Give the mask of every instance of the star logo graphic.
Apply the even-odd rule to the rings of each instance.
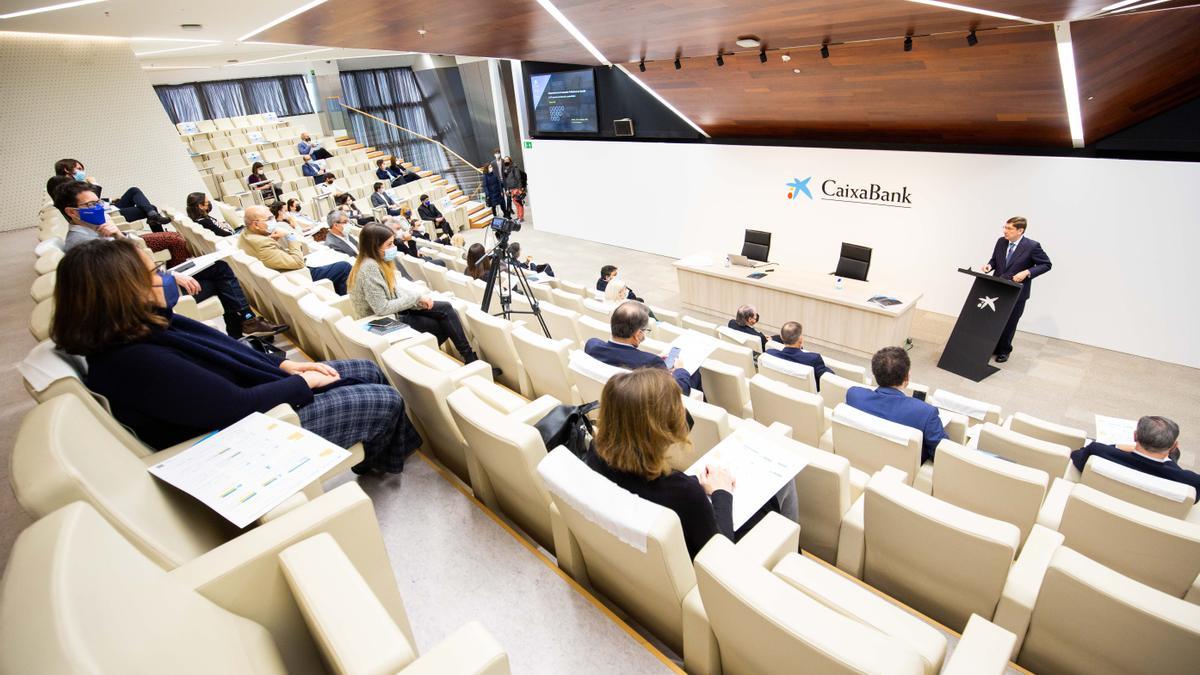
[[[811,179],[811,176],[801,180],[796,178],[791,182],[786,185],[790,188],[788,198],[794,200],[801,192],[811,200],[812,196],[808,184]]]
[[[987,308],[991,309],[991,311],[996,312],[995,301],[999,299],[998,297],[990,297],[986,296],[978,299],[979,303],[976,307],[980,309]]]

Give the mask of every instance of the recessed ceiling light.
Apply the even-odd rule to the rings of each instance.
[[[76,0],[76,1],[61,3],[40,7],[22,10],[5,14],[0,14],[0,19],[9,19],[47,12],[67,9],[107,1],[105,0]]]
[[[1084,134],[1076,71],[1069,22],[1054,22],[1055,34],[1059,59],[1065,103],[1067,111],[1070,133],[1074,147],[1084,147]]]
[[[784,62],[788,62],[792,60],[791,59],[790,55],[785,53],[781,56],[781,60]]]
[[[423,36],[427,34],[427,30],[423,29],[418,29],[417,31],[418,35]]]
[[[1090,96],[1086,99],[1090,101],[1093,100],[1094,100],[1094,96]]]
[[[758,38],[754,36],[742,36],[737,39],[735,44],[740,47],[748,49],[756,48],[760,46],[760,42]]]
[[[1022,17],[988,10],[935,0],[907,0],[911,2],[947,9],[988,16],[1003,19],[1022,22],[1032,24],[1038,24],[1043,22]]]
[[[793,69],[793,73],[798,74],[802,73],[800,72],[802,71],[798,68],[794,68],[796,69]]]
[[[249,38],[254,36],[322,4],[327,0],[313,0],[304,5],[281,16],[269,22],[238,38],[238,42],[246,41]]]

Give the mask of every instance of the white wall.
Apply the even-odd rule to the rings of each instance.
[[[1200,368],[1200,286],[1192,262],[1200,245],[1200,165],[1188,163],[777,147],[535,140],[525,156],[539,229],[674,257],[704,250],[722,253],[739,251],[745,227],[773,231],[772,260],[814,271],[833,270],[841,241],[874,247],[870,278],[886,292],[888,283],[922,292],[919,308],[957,316],[972,281],[955,268],[985,263],[1006,219],[1017,214],[1029,218],[1028,236],[1041,242],[1053,262],[1053,271],[1035,281],[1020,330]],[[820,184],[828,178],[864,187],[874,182],[890,189],[909,188],[911,209],[823,201]],[[787,199],[789,181],[810,176],[812,198]]]
[[[55,160],[72,156],[84,162],[88,171],[106,188],[105,196],[117,197],[129,186],[140,186],[155,204],[181,207],[188,192],[204,189],[202,181],[163,108],[125,40],[98,38],[65,38],[58,36],[0,32],[0,144],[5,168],[0,173],[6,211],[19,217],[0,221],[0,231],[35,226],[37,211],[46,200],[45,183],[52,174]]]

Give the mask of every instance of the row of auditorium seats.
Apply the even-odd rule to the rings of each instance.
[[[555,555],[564,571],[613,602],[681,656],[690,672],[796,669],[796,664],[871,672],[998,672],[1007,659],[1046,672],[1172,671],[1194,663],[1200,627],[1196,577],[1200,576],[1200,527],[1190,522],[1194,494],[1168,499],[1135,477],[1097,469],[1103,460],[1094,457],[1081,478],[1002,460],[949,440],[940,445],[933,468],[913,464],[911,436],[899,442],[892,431],[854,417],[822,378],[821,395],[788,384],[734,340],[726,340],[703,367],[707,398],[711,372],[750,390],[750,407],[683,399],[695,420],[692,454],[671,457],[680,469],[731,433],[770,435],[784,451],[799,453],[808,463],[795,480],[800,502],[799,527],[781,518],[769,518],[735,546],[718,536],[690,564],[677,520],[671,513],[627,494],[623,502],[612,486],[560,449],[550,454],[532,424],[557,404],[593,400],[612,370],[577,349],[605,323],[584,312],[600,310],[584,287],[562,282],[534,286],[558,340],[476,309],[481,283],[462,280],[457,272],[412,259],[401,260],[407,271],[456,307],[483,362],[464,366],[424,336],[395,342],[366,332],[342,300],[300,275],[271,276],[233,252],[229,259],[260,310],[284,318],[309,354],[374,358],[405,397],[411,415],[427,439],[427,451],[470,485],[477,497]],[[947,399],[976,423],[1024,436],[1062,432],[1017,412],[1002,424],[999,408]],[[827,565],[795,552],[800,548],[957,631],[966,630],[951,662],[945,663],[945,637],[858,583],[838,575]],[[660,333],[708,328],[693,319],[658,310]],[[1094,635],[1155,635],[1154,641],[1100,640]],[[794,419],[793,407],[809,410],[807,422],[795,425],[762,414]],[[428,246],[439,257],[457,258],[460,250]],[[489,364],[503,368],[500,385],[491,381]],[[649,341],[644,347],[659,352],[666,343]]]

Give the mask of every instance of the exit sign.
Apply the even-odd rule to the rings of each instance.
[[[532,141],[530,140],[524,140],[523,145],[524,149],[529,150],[527,149],[532,149]]]

